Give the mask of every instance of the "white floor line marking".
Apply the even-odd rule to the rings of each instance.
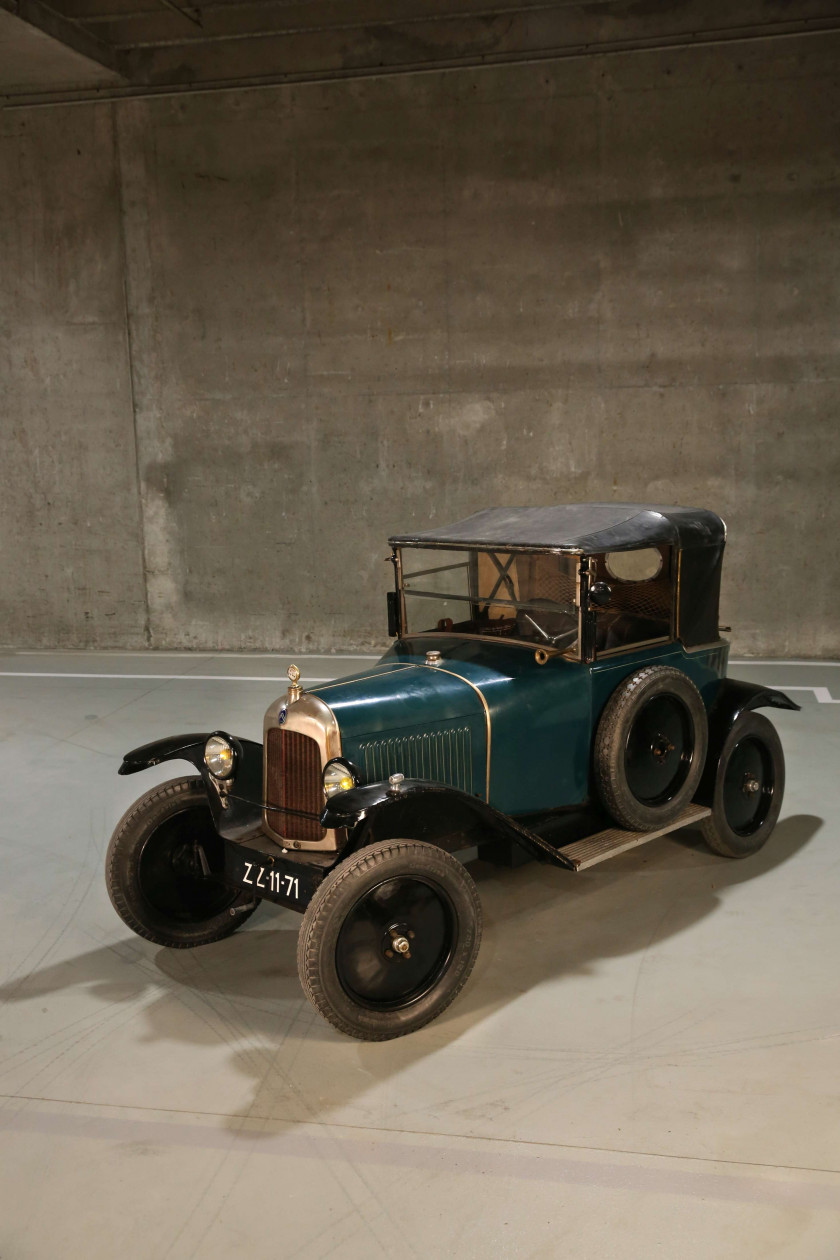
[[[124,680],[221,681],[277,682],[285,685],[288,681],[286,676],[199,675],[129,674],[85,673],[52,672],[0,671],[0,677],[21,678],[90,679]],[[333,678],[309,678],[302,674],[304,684],[319,684],[333,681]]]
[[[56,650],[42,649],[36,650],[12,649],[5,652],[0,652],[0,657],[43,657],[102,656],[114,658],[123,657],[147,658],[152,655],[159,659],[217,659],[221,660],[296,659],[337,659],[379,660],[379,654],[364,655],[343,653],[328,653],[277,652],[269,653],[206,652],[183,652],[150,650],[142,651],[112,651]]]
[[[840,667],[840,661],[832,660],[773,659],[751,658],[730,658],[729,665],[738,665],[759,666],[763,665],[782,666]]]
[[[788,685],[778,684],[777,689],[784,691],[808,691],[813,692],[818,702],[822,704],[840,704],[840,699],[833,699],[828,688],[819,686]]]

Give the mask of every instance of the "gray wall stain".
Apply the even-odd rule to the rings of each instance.
[[[701,504],[719,510],[730,526],[723,606],[737,652],[840,656],[840,599],[837,575],[840,354],[840,39],[829,36],[797,48],[704,49],[409,78],[19,112],[5,117],[0,139],[5,195],[0,204],[0,371],[4,441],[2,640],[7,646],[363,650],[384,641],[388,531],[457,517],[491,504],[614,498]]]

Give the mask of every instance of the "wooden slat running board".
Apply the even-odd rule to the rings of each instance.
[[[616,827],[599,832],[559,849],[558,853],[568,859],[573,869],[579,871],[687,825],[700,821],[712,812],[708,807],[691,804],[667,826],[648,831],[635,832]]]

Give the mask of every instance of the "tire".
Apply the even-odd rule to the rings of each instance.
[[[755,853],[766,843],[776,824],[782,805],[785,782],[785,766],[783,750],[776,729],[765,716],[748,711],[736,721],[725,740],[717,764],[711,804],[712,814],[703,820],[701,826],[705,840],[711,849],[722,856],[740,858]]]
[[[111,902],[118,915],[136,934],[154,943],[175,948],[189,948],[217,941],[231,934],[252,914],[259,902],[227,885],[217,876],[204,876],[196,846],[200,845],[211,868],[220,869],[223,853],[223,842],[214,829],[205,787],[200,778],[192,777],[168,782],[147,792],[124,814],[112,836],[106,856],[106,883]]]
[[[671,823],[695,796],[705,761],[708,737],[707,715],[700,692],[683,672],[668,666],[646,666],[623,680],[607,702],[597,728],[594,749],[594,777],[597,794],[607,813],[622,827],[636,831],[650,830]]]
[[[305,912],[298,945],[298,969],[303,988],[316,1009],[341,1032],[368,1041],[387,1041],[417,1030],[441,1014],[461,991],[474,966],[481,939],[481,908],[474,882],[461,864],[448,853],[428,843],[398,839],[370,845],[341,863],[323,882]]]

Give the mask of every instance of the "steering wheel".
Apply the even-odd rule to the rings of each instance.
[[[552,646],[558,647],[560,646],[565,647],[576,640],[579,628],[575,627],[570,630],[557,634],[551,638]]]
[[[576,638],[578,631],[577,626],[552,636],[527,612],[521,609],[516,609],[517,618],[521,616],[535,628],[544,641],[555,647],[561,645],[566,646]],[[558,605],[558,610],[563,611],[562,606]]]

